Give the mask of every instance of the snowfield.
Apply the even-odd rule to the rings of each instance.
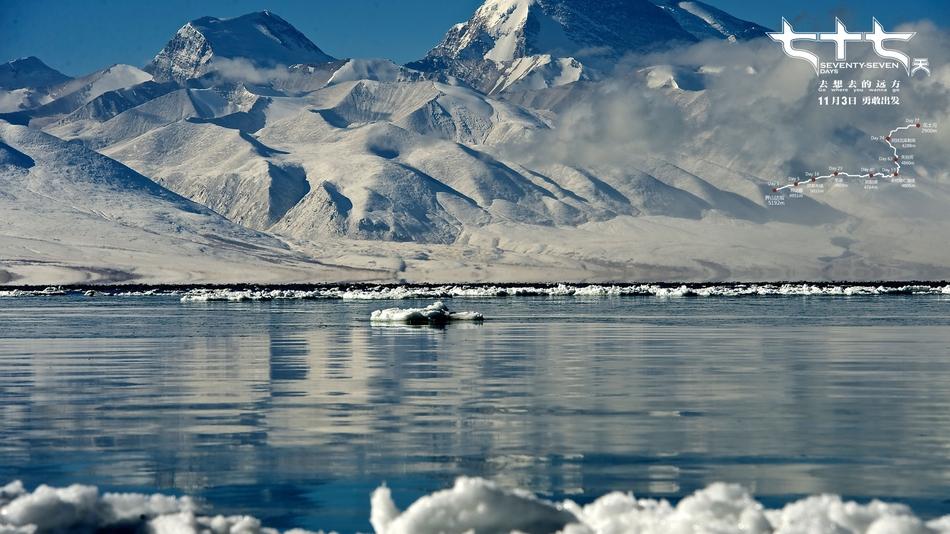
[[[571,501],[555,503],[539,499],[526,490],[508,490],[484,479],[458,478],[453,488],[422,497],[402,513],[394,504],[388,487],[380,486],[371,497],[371,523],[376,534],[463,534],[473,532],[492,534],[522,533],[543,534],[665,534],[707,532],[727,534],[950,534],[950,516],[927,521],[915,516],[907,506],[874,501],[868,504],[849,503],[834,495],[813,496],[789,504],[780,509],[767,509],[740,486],[716,483],[685,498],[675,505],[663,500],[639,499],[628,493],[610,493],[583,507]],[[10,534],[26,534],[75,531],[145,531],[158,533],[276,533],[251,516],[209,515],[189,497],[119,493],[100,493],[95,486],[75,485],[60,489],[43,485],[30,492],[18,480],[0,488],[0,531]]]

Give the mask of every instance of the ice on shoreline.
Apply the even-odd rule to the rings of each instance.
[[[552,297],[655,297],[659,298],[704,297],[801,296],[928,295],[950,295],[950,285],[835,285],[813,284],[722,284],[669,286],[657,284],[617,285],[578,285],[561,284],[553,286],[518,286],[466,285],[416,286],[384,286],[355,289],[331,287],[308,290],[249,290],[203,289],[186,292],[182,297],[182,302],[213,301],[294,300],[319,299],[366,300],[445,299],[452,298]]]
[[[712,297],[825,296],[840,297],[886,295],[950,295],[950,286],[941,283],[894,285],[831,284],[813,283],[781,284],[759,283],[737,284],[685,284],[681,285],[653,284],[612,285],[606,284],[575,284],[508,286],[492,285],[440,285],[368,286],[356,288],[341,286],[324,286],[307,289],[261,288],[207,288],[184,290],[153,288],[145,290],[125,290],[120,287],[95,289],[97,294],[119,296],[178,296],[182,302],[232,302],[286,300],[390,300],[425,299],[533,297],[566,297],[589,298],[612,297],[654,297],[659,298]],[[51,287],[43,289],[22,289],[0,290],[0,298],[82,295],[87,291]]]
[[[372,323],[392,323],[416,325],[440,325],[455,321],[484,321],[484,316],[479,312],[451,312],[443,302],[439,301],[424,308],[392,308],[373,311],[370,318]]]
[[[459,478],[453,487],[422,497],[402,512],[394,505],[389,488],[380,486],[369,499],[370,523],[377,534],[460,534],[468,532],[500,533],[619,534],[659,534],[705,532],[724,534],[950,534],[950,516],[928,521],[918,518],[907,506],[874,501],[868,504],[849,503],[834,495],[811,496],[789,504],[780,509],[768,509],[741,486],[715,483],[688,496],[675,505],[665,500],[639,499],[628,493],[610,493],[583,507],[569,500],[558,503],[543,500],[524,490],[509,490],[480,478]],[[0,488],[0,532],[7,534],[40,534],[50,532],[144,532],[167,533],[229,532],[276,534],[252,516],[239,516],[205,515],[192,499],[158,494],[102,493],[94,486],[74,485],[62,489],[42,485],[29,493],[18,480]],[[304,534],[303,529],[286,532]]]

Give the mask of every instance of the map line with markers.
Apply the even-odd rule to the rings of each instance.
[[[879,172],[871,172],[859,174],[855,174],[838,171],[829,174],[796,181],[780,187],[776,187],[771,190],[776,193],[783,190],[797,187],[805,183],[814,183],[823,180],[839,177],[862,178],[886,177],[889,173]],[[889,134],[882,139],[893,151],[893,161],[896,165],[896,168],[890,176],[896,177],[900,176],[901,167],[901,157],[896,146],[892,142],[895,134],[901,131],[908,130],[915,128],[921,128],[921,122],[915,121],[913,123],[891,130]]]

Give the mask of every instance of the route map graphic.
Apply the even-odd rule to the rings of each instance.
[[[830,167],[826,174],[815,172],[805,173],[803,178],[796,178],[783,185],[772,182],[771,195],[766,195],[766,205],[771,206],[785,206],[786,190],[792,198],[801,198],[806,192],[815,193],[824,193],[823,182],[830,182],[833,187],[849,187],[849,181],[862,178],[865,190],[879,190],[881,179],[889,180],[890,184],[908,188],[916,188],[916,178],[903,175],[904,168],[915,165],[914,157],[911,152],[917,145],[919,134],[931,134],[937,131],[937,123],[928,123],[915,119],[907,124],[896,127],[882,137],[872,136],[872,141],[878,141],[886,144],[889,150],[886,156],[882,156],[878,165],[860,169],[847,171],[839,167]],[[807,191],[806,186],[814,187]]]

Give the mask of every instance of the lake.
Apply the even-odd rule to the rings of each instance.
[[[544,297],[458,298],[445,300],[452,309],[481,311],[488,319],[482,324],[451,324],[443,328],[370,325],[370,312],[380,308],[426,306],[434,299],[389,301],[291,300],[236,302],[181,302],[179,295],[86,297],[72,294],[0,299],[0,484],[20,478],[27,485],[97,484],[101,489],[194,495],[216,513],[252,514],[269,526],[369,532],[369,493],[385,481],[402,508],[424,494],[449,486],[459,475],[480,476],[548,498],[588,502],[615,489],[675,500],[716,481],[741,483],[768,505],[780,505],[806,495],[829,492],[862,501],[877,498],[906,503],[925,518],[950,512],[950,295],[699,297]]]

